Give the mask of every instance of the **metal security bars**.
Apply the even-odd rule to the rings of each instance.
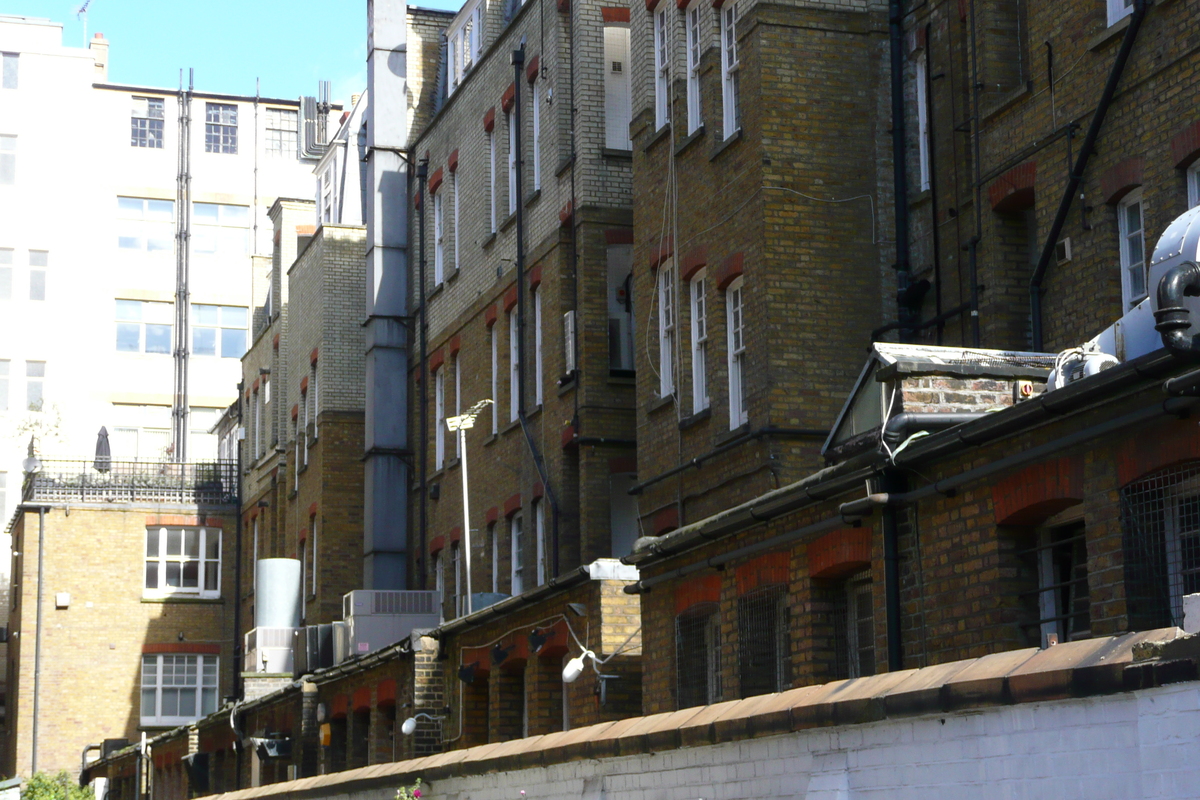
[[[870,570],[864,570],[846,580],[836,593],[833,603],[834,678],[853,678],[873,675],[875,670],[874,624]]]
[[[109,470],[100,472],[88,461],[44,460],[40,471],[29,477],[26,492],[28,501],[65,502],[161,502],[191,504],[231,505],[235,503],[236,487],[236,461],[223,461],[200,463],[111,461]]]
[[[740,697],[746,697],[783,691],[790,683],[786,674],[787,656],[787,615],[784,603],[786,593],[784,585],[774,585],[755,590],[740,597],[738,601],[738,668]]]
[[[720,701],[722,695],[720,663],[721,636],[717,603],[702,603],[692,607],[676,618],[676,635],[677,651],[676,668],[677,690],[677,708],[681,709]]]
[[[1125,587],[1129,630],[1141,630],[1183,624],[1182,599],[1184,595],[1200,592],[1200,461],[1192,461],[1160,470],[1128,485],[1120,491],[1123,532]]]
[[[1038,588],[1020,593],[1023,604],[1030,612],[1030,621],[1021,624],[1032,645],[1042,647],[1049,646],[1051,635],[1061,642],[1090,638],[1090,599],[1087,564],[1085,523],[1081,522],[1044,528],[1037,532],[1036,546],[1020,554],[1030,575],[1037,575]]]

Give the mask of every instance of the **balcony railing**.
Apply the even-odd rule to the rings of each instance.
[[[107,471],[97,471],[92,461],[74,460],[43,460],[40,471],[27,478],[26,501],[67,502],[159,502],[206,505],[233,505],[236,501],[236,461],[195,462],[144,462],[112,461]]]

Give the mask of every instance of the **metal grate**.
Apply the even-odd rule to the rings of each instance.
[[[716,603],[703,603],[695,606],[676,618],[676,634],[677,652],[676,667],[677,689],[677,708],[682,709],[716,702],[721,699],[720,649],[721,643],[718,608]]]
[[[874,623],[870,573],[869,569],[856,574],[845,581],[835,597],[833,620],[834,624],[834,677],[839,678],[854,678],[873,675],[875,670],[874,635]]]
[[[110,461],[106,471],[97,471],[92,461],[44,460],[38,473],[34,474],[27,487],[28,501],[120,502],[148,501],[196,504],[228,505],[235,503],[236,487],[236,462],[222,461],[202,463]]]
[[[746,697],[782,691],[787,685],[787,617],[784,602],[786,595],[785,586],[773,585],[750,592],[738,599],[738,668],[740,696]]]
[[[1037,575],[1038,588],[1021,593],[1023,605],[1029,608],[1029,621],[1022,624],[1033,645],[1047,647],[1051,634],[1061,642],[1090,638],[1090,598],[1087,565],[1086,534],[1084,523],[1080,522],[1040,530],[1034,547],[1020,554],[1032,574]]]
[[[1200,461],[1193,461],[1160,470],[1127,486],[1120,492],[1125,560],[1125,587],[1129,629],[1138,630],[1183,624],[1182,599],[1184,595],[1200,592]]]
[[[437,591],[385,590],[355,590],[344,595],[343,610],[345,618],[355,615],[438,614],[440,598]]]

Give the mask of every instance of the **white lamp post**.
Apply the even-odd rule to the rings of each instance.
[[[463,506],[463,524],[466,596],[466,615],[472,613],[471,580],[471,553],[467,449],[465,435],[466,430],[472,428],[477,417],[493,400],[484,398],[476,403],[464,413],[444,420],[450,432],[457,432],[461,457],[461,475]]]

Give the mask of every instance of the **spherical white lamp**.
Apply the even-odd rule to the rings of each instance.
[[[417,721],[415,717],[409,717],[401,724],[401,733],[407,736],[411,735],[415,732],[417,725]]]
[[[572,683],[579,678],[583,671],[586,657],[595,657],[593,651],[587,650],[578,656],[568,661],[562,672],[562,680],[566,683]]]

